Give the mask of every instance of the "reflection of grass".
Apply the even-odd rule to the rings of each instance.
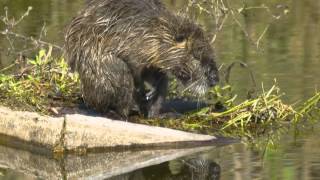
[[[303,104],[302,106],[298,108],[298,113],[295,114],[295,121],[297,121],[302,118],[306,117],[312,119],[313,119],[313,113],[318,113],[320,109],[320,92],[317,93]]]
[[[191,131],[200,131],[208,133],[217,132],[221,132],[226,135],[231,133],[233,135],[247,136],[249,137],[269,132],[279,128],[290,122],[297,122],[301,119],[312,116],[312,111],[319,108],[320,92],[311,98],[298,108],[293,108],[292,106],[284,104],[281,99],[280,89],[275,85],[271,87],[268,91],[263,90],[261,94],[254,98],[249,99],[237,104],[234,102],[237,96],[233,94],[231,86],[228,85],[223,87],[218,86],[212,89],[208,94],[208,99],[213,100],[218,103],[186,115],[180,119],[154,120],[139,120],[140,123],[162,126]],[[68,68],[63,58],[55,59],[51,57],[51,48],[47,51],[41,50],[35,58],[27,60],[27,65],[23,67],[20,73],[15,75],[8,75],[0,74],[0,102],[5,105],[22,109],[41,112],[47,114],[51,113],[48,110],[53,106],[67,106],[76,103],[80,97],[78,76],[68,72]],[[222,108],[217,112],[218,107]],[[172,94],[177,95],[174,91]],[[220,112],[224,108],[224,111]]]

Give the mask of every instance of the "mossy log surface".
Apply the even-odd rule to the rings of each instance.
[[[1,143],[9,146],[18,144],[19,148],[21,143],[31,147],[36,146],[47,150],[56,152],[77,151],[98,150],[103,149],[107,150],[126,149],[150,147],[167,147],[172,146],[176,147],[181,145],[181,147],[189,146],[212,145],[222,140],[213,136],[190,133],[171,129],[137,124],[121,121],[113,120],[105,118],[88,116],[77,114],[64,116],[60,118],[44,116],[31,112],[13,111],[4,107],[0,107],[0,137]],[[22,142],[17,144],[17,141]]]

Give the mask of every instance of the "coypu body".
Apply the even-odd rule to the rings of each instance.
[[[66,54],[71,69],[78,72],[81,82],[83,97],[86,104],[99,112],[107,112],[111,110],[124,117],[128,116],[130,111],[137,108],[140,113],[148,117],[153,117],[158,115],[161,107],[164,102],[168,87],[168,75],[172,74],[188,88],[199,94],[205,93],[208,88],[215,85],[218,80],[216,64],[214,60],[213,50],[200,27],[188,19],[174,14],[165,8],[159,0],[92,0],[88,5],[70,24],[65,35]],[[150,87],[148,91],[146,84]]]

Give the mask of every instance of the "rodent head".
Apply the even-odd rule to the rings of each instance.
[[[156,31],[160,33],[161,40],[159,51],[159,58],[157,62],[163,69],[168,70],[179,80],[185,85],[187,89],[199,95],[203,94],[211,87],[215,86],[219,82],[218,71],[214,57],[214,51],[205,35],[203,30],[197,25],[186,18],[174,15],[169,18],[171,19],[160,19],[160,25],[158,26]]]

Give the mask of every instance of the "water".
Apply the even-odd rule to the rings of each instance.
[[[246,12],[245,16],[238,18],[243,27],[238,26],[230,15],[223,29],[218,35],[214,44],[217,54],[219,64],[226,64],[236,61],[244,61],[254,73],[258,87],[263,81],[265,88],[269,88],[273,83],[275,78],[282,91],[286,93],[284,97],[286,102],[291,103],[300,102],[313,95],[316,89],[319,89],[320,81],[320,50],[320,30],[320,3],[313,0],[276,0],[272,1],[254,0],[246,0],[247,7],[256,7],[264,4],[269,7],[272,15],[282,15],[280,20],[272,20],[268,11],[261,9],[254,9]],[[269,149],[265,152],[261,149],[256,149],[241,143],[229,145],[198,155],[198,159],[204,158],[214,164],[213,169],[216,178],[229,179],[320,179],[320,133],[319,124],[312,128],[308,128],[297,133],[292,130],[280,136],[275,149]],[[62,46],[64,27],[83,5],[82,0],[49,0],[45,1],[35,0],[0,0],[0,15],[4,15],[4,6],[8,7],[10,15],[17,17],[24,13],[28,6],[32,6],[33,10],[19,25],[16,32],[30,36],[38,37],[44,23],[47,30],[44,40]],[[138,170],[121,178],[129,177],[139,179],[143,178],[148,179],[186,179],[191,178],[188,166],[180,162],[188,162],[190,158],[168,162],[160,165]],[[237,68],[232,71],[231,81],[237,93],[244,95],[252,86],[247,69]],[[6,52],[9,43],[0,35],[0,68],[10,65],[13,60]],[[34,179],[13,170],[4,170],[0,169],[0,179]],[[199,21],[209,32],[214,33],[215,26],[213,19],[208,15],[198,16]],[[172,10],[179,10],[184,4],[185,0],[166,0]],[[259,51],[254,44],[269,24],[270,26],[266,34],[262,37]],[[237,1],[232,5],[236,10],[240,10],[241,4]],[[251,42],[242,31],[242,27],[249,34]],[[0,31],[5,27],[0,22]],[[284,15],[287,5],[289,13]],[[19,42],[16,46],[23,46]]]

